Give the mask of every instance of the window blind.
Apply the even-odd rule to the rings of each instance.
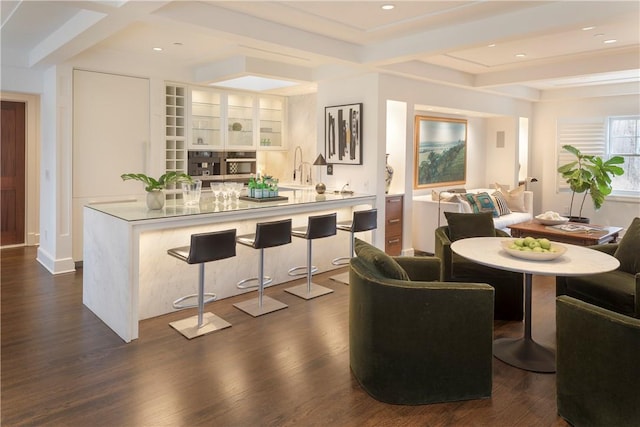
[[[606,118],[583,118],[579,119],[562,119],[557,121],[557,167],[568,163],[575,160],[575,156],[562,148],[565,145],[572,145],[584,154],[597,155],[606,158],[606,132],[607,127]],[[557,188],[560,191],[568,190],[569,186],[558,173],[556,176]]]

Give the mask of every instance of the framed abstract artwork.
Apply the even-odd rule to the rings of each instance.
[[[416,116],[414,130],[414,188],[418,189],[453,184],[465,184],[466,178],[467,120],[421,116]]]
[[[345,105],[325,107],[325,157],[328,164],[337,164],[362,165],[362,115],[363,103]]]

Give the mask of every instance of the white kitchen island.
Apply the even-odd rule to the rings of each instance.
[[[216,203],[205,192],[198,207],[189,207],[170,202],[161,210],[148,210],[143,201],[92,204],[84,207],[83,291],[83,303],[126,342],[138,339],[138,321],[174,311],[171,302],[182,296],[196,292],[198,269],[167,255],[167,249],[190,244],[190,234],[236,228],[238,235],[253,233],[257,222],[292,218],[294,227],[306,225],[308,216],[336,212],[339,220],[351,219],[353,210],[375,207],[376,196],[365,194],[333,194],[319,195],[310,190],[281,191],[289,200],[264,202],[234,201],[227,204]],[[240,279],[257,276],[259,251],[238,245],[237,256],[211,263],[207,267],[205,289],[218,295],[218,299],[256,290],[238,290],[235,285]],[[306,265],[306,240],[292,239],[293,243],[266,250],[265,270],[273,279],[273,284],[280,284],[294,279],[286,273],[293,266]],[[320,272],[334,269],[330,259],[349,253],[349,233],[339,233],[331,237],[314,241],[314,263]],[[369,240],[374,239],[371,231],[362,238]]]

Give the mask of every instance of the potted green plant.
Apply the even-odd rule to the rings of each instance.
[[[142,182],[145,186],[145,190],[147,194],[146,202],[149,209],[154,210],[163,208],[165,199],[164,196],[163,189],[172,184],[176,184],[182,182],[192,182],[192,178],[188,174],[171,171],[162,175],[157,179],[154,178],[142,173],[126,173],[121,175],[122,180],[134,180]]]
[[[569,215],[571,221],[589,223],[589,218],[582,217],[582,212],[587,194],[590,195],[596,210],[601,207],[605,199],[612,191],[612,177],[624,174],[624,169],[618,166],[624,164],[624,159],[620,156],[614,156],[605,161],[600,156],[584,154],[578,149],[570,145],[564,145],[563,149],[573,154],[577,159],[559,167],[558,171],[569,186],[572,191]],[[583,193],[583,197],[578,214],[578,216],[573,216],[573,206],[574,198],[576,193]]]

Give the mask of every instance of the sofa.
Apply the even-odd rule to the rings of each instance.
[[[565,295],[557,298],[556,311],[557,350],[556,354],[557,408],[558,414],[573,426],[612,427],[640,426],[640,396],[638,392],[638,378],[640,378],[640,364],[637,359],[640,352],[640,320],[602,308]]]
[[[439,193],[433,191],[432,195],[413,196],[412,235],[413,249],[430,254],[435,254],[435,231],[439,226],[448,225],[443,212],[452,212],[469,213],[473,212],[473,208],[462,194],[450,195],[445,192]],[[509,233],[508,226],[533,219],[533,193],[520,188],[509,192],[521,190],[523,204],[516,209],[511,209],[508,214],[499,215],[494,217],[494,225],[496,229]],[[465,190],[470,194],[479,194],[485,192],[490,195],[497,191],[496,189],[480,189]],[[437,201],[440,195],[440,203]],[[505,193],[510,191],[504,189]]]
[[[567,295],[594,305],[632,317],[640,318],[640,217],[636,217],[627,229],[621,240],[617,243],[590,246],[590,248],[607,253],[618,259],[620,266],[614,271],[592,275],[563,277],[559,276],[556,279],[556,296]]]
[[[392,404],[414,405],[473,399],[490,398],[492,389],[493,289],[490,285],[477,283],[445,283],[438,281],[441,261],[434,257],[392,257],[357,238],[355,244],[356,255],[350,262],[349,342],[351,371],[365,391],[375,399]]]

